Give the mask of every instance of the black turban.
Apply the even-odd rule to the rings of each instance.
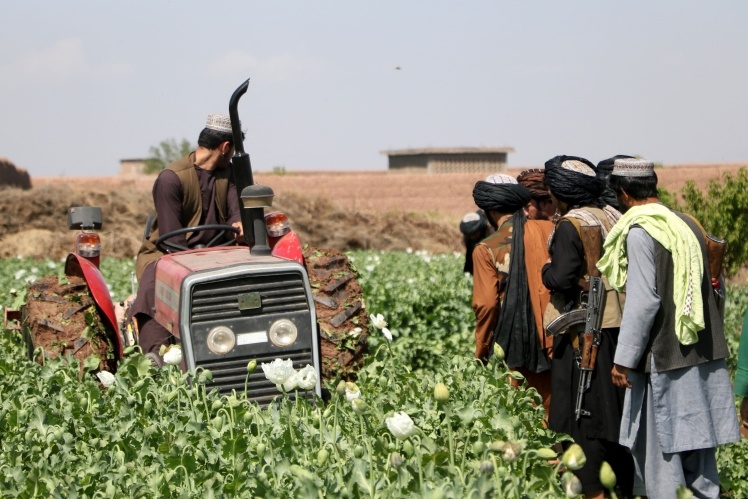
[[[635,157],[626,155],[617,155],[610,158],[605,159],[599,162],[597,168],[598,174],[606,178],[611,174],[614,167],[614,164],[617,159],[635,159]]]
[[[548,160],[545,164],[545,181],[553,195],[557,198],[573,207],[594,204],[599,204],[599,199],[604,189],[605,181],[597,175],[595,166],[589,161],[581,157],[567,156],[560,155]],[[561,166],[567,161],[578,161],[589,167],[596,174],[590,175]]]
[[[473,197],[476,205],[484,211],[496,210],[502,213],[513,213],[519,210],[529,203],[531,199],[531,195],[529,190],[520,184],[495,184],[483,181],[478,181],[473,190]]]
[[[473,214],[469,214],[465,216],[458,226],[463,235],[468,235],[483,231],[484,231],[488,224],[487,218],[483,210],[478,210]]]
[[[605,180],[605,185],[604,190],[601,196],[601,200],[605,203],[617,209],[619,209],[617,198],[614,191],[609,186],[607,180],[613,169],[615,160],[620,159],[633,159],[633,156],[623,155],[617,155],[610,158],[600,161],[597,166],[598,176]]]

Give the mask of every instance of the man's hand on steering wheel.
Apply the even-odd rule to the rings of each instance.
[[[202,247],[227,246],[234,245],[239,240],[239,236],[243,236],[240,222],[236,222],[232,225],[220,224],[213,224],[196,226],[177,229],[166,233],[162,235],[156,240],[155,245],[158,249],[164,253],[169,253],[175,251],[185,251],[191,248],[167,240],[173,237],[185,234],[206,231],[218,231],[218,234]],[[218,243],[226,237],[224,236],[230,232],[234,234],[234,238]]]
[[[237,243],[242,244],[240,243],[244,243],[244,237],[243,226],[241,221],[238,221],[231,224],[231,225],[237,229],[239,231],[234,233],[234,237]]]

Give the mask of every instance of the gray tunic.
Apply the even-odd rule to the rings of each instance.
[[[648,447],[647,459],[672,460],[664,455],[700,449],[712,449],[718,445],[736,441],[740,438],[729,376],[724,359],[688,367],[657,373],[653,359],[650,374],[631,371],[629,377],[633,387],[626,392],[620,432],[620,443],[633,450],[635,459],[641,464],[645,461],[644,455],[636,455]],[[627,238],[628,274],[626,289],[627,297],[614,362],[620,366],[636,368],[645,352],[656,314],[660,306],[660,300],[655,283],[655,243],[648,233],[639,227],[632,227]],[[713,470],[702,470],[704,475],[716,475],[716,464]],[[657,484],[647,483],[648,490]],[[636,440],[644,439],[649,445]],[[659,449],[658,455],[650,454]],[[658,442],[659,446],[650,444]]]

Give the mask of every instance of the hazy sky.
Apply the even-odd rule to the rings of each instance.
[[[146,157],[150,147],[169,137],[195,142],[208,113],[227,112],[231,92],[248,77],[251,85],[238,106],[247,137],[245,144],[256,170],[267,171],[278,165],[290,170],[386,170],[388,160],[379,152],[386,149],[469,146],[514,147],[509,166],[539,166],[556,154],[582,155],[595,162],[615,154],[636,154],[664,163],[748,161],[748,1],[599,1],[555,2],[519,1],[272,1],[2,1],[0,17],[0,154],[34,175],[116,175],[120,159]]]

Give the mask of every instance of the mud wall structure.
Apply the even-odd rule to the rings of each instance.
[[[24,189],[32,189],[31,180],[30,176],[26,170],[17,167],[6,158],[0,157],[0,187],[14,187]]]

